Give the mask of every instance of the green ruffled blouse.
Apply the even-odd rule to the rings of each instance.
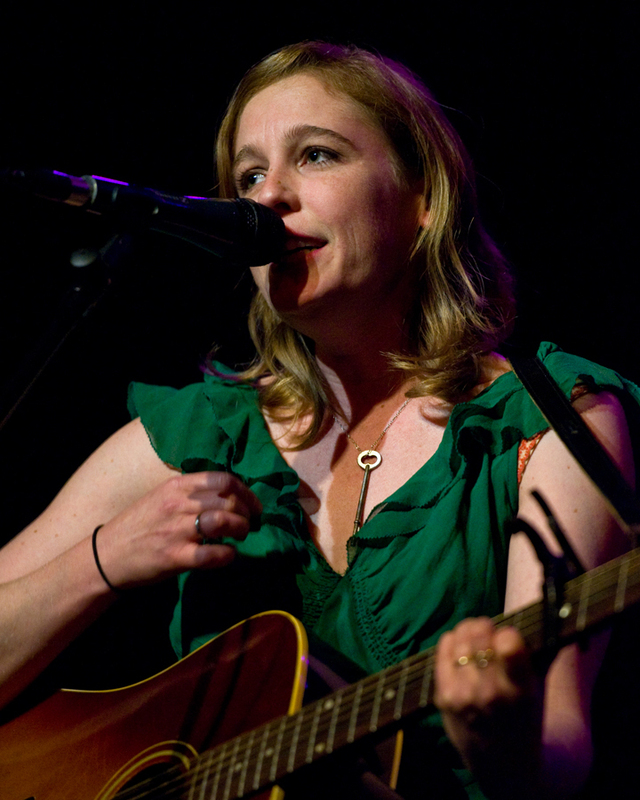
[[[204,382],[181,389],[132,384],[130,398],[131,413],[140,417],[161,460],[186,472],[221,469],[234,473],[250,487],[263,503],[262,526],[237,545],[237,558],[222,570],[184,573],[179,579],[180,597],[171,628],[172,643],[181,657],[236,622],[260,611],[283,608],[302,620],[313,641],[345,656],[368,674],[435,644],[441,634],[469,615],[497,615],[503,607],[508,549],[506,523],[518,513],[517,459],[520,442],[549,427],[512,372],[504,374],[472,401],[454,406],[439,449],[405,484],[374,509],[349,545],[349,568],[343,576],[333,571],[312,542],[297,498],[298,478],[274,445],[258,407],[256,389],[229,376],[205,375]],[[615,373],[544,343],[538,353],[568,397],[576,382],[640,400],[640,391]]]

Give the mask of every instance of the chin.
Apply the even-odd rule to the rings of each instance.
[[[306,264],[280,264],[274,263],[269,266],[268,271],[259,276],[265,278],[264,281],[256,280],[258,287],[265,297],[272,308],[279,314],[283,316],[303,309],[316,301],[317,288],[317,280],[313,280],[313,275]]]

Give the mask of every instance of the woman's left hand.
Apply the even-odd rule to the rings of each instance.
[[[524,773],[532,777],[539,771],[544,681],[534,671],[528,651],[520,634],[512,627],[495,627],[488,617],[462,620],[453,630],[443,634],[438,644],[436,656],[436,704],[441,711],[445,730],[450,740],[460,753],[465,763],[482,783],[484,775],[501,774],[505,787],[510,784],[509,773],[511,764],[520,776]]]

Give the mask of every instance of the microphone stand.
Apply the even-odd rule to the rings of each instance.
[[[71,335],[80,325],[99,305],[106,296],[121,265],[131,255],[133,240],[131,235],[115,234],[98,250],[76,250],[71,257],[71,264],[78,269],[77,276],[67,291],[49,327],[40,337],[14,376],[5,385],[0,393],[0,432],[5,428],[15,412],[31,391],[38,380]]]
[[[23,172],[18,170],[2,170],[0,174],[0,183],[52,200],[82,207],[99,214],[110,213],[118,226],[133,233],[141,229],[149,229],[182,239],[241,266],[266,263],[284,250],[286,236],[284,223],[273,210],[246,199],[215,201],[215,214],[211,200],[195,197],[178,197],[112,180],[90,176],[79,178],[52,171]],[[80,268],[77,279],[70,288],[50,328],[40,340],[16,375],[0,393],[0,432],[4,428],[32,387],[70,335],[102,300],[109,289],[113,275],[131,249],[132,235],[113,236],[99,252],[76,251],[70,263]],[[105,267],[103,276],[96,275],[96,269],[85,271],[96,260]],[[244,252],[237,251],[237,243],[244,238]]]

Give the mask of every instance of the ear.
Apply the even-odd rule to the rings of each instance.
[[[430,218],[430,210],[426,202],[424,195],[422,195],[419,200],[418,215],[418,223],[421,229],[428,227]]]
[[[415,208],[417,214],[416,218],[419,228],[423,229],[427,227],[429,223],[430,212],[425,190],[425,182],[424,178],[414,180],[412,187],[412,191],[414,196]]]

